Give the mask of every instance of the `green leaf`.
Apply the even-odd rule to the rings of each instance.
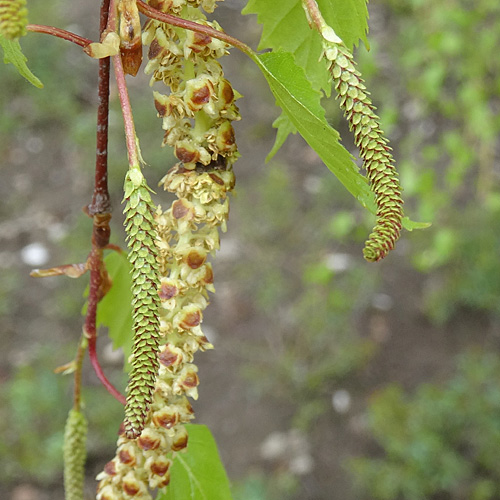
[[[113,343],[114,350],[122,347],[126,361],[131,353],[133,339],[132,328],[132,320],[131,303],[132,301],[130,267],[125,253],[112,252],[104,258],[106,267],[112,281],[112,286],[110,290],[98,304],[97,315],[97,326],[104,326],[108,328],[108,334]]]
[[[425,229],[431,226],[433,224],[426,222],[419,222],[411,221],[408,217],[404,217],[402,220],[402,224],[405,229],[411,232],[411,231],[421,229]]]
[[[176,454],[171,470],[171,481],[165,492],[160,492],[155,500],[231,500],[230,484],[219,455],[215,441],[209,429],[203,425],[190,424],[186,426],[189,437],[187,451]]]
[[[310,146],[315,150],[326,165],[355,198],[365,207],[374,213],[376,209],[373,195],[364,176],[360,174],[351,154],[339,143],[339,133],[327,123],[320,101],[320,93],[313,90],[302,68],[296,65],[290,53],[280,51],[273,53],[267,53],[259,55],[250,55],[262,71],[278,104],[291,122]]]
[[[263,32],[259,45],[259,49],[271,48],[275,51],[281,50],[292,53],[296,64],[303,69],[314,90],[323,90],[328,98],[331,92],[331,77],[328,71],[326,59],[322,57],[322,43],[321,38],[317,32],[309,27],[305,13],[300,0],[250,0],[242,12],[246,14],[257,14],[258,21],[263,24]],[[319,0],[318,3],[323,16],[350,49],[362,39],[368,47],[366,35],[368,29],[367,22],[368,14],[366,6],[366,0]],[[271,159],[283,144],[290,133],[294,133],[291,123],[282,115],[273,125],[278,129],[277,137],[272,150],[267,159]]]
[[[274,145],[270,152],[266,158],[266,162],[272,159],[282,146],[290,133],[296,134],[297,128],[293,124],[284,112],[273,122],[273,127],[277,129],[277,133]]]
[[[29,69],[26,64],[27,60],[26,56],[23,54],[18,40],[8,40],[1,35],[0,36],[0,46],[2,47],[4,54],[4,64],[13,64],[21,76],[22,76],[37,88],[43,88],[43,84]]]
[[[293,54],[298,65],[303,67],[314,89],[325,89],[329,95],[330,80],[327,70],[326,62],[321,58],[322,48],[320,37],[316,32],[309,27],[301,0],[250,0],[241,13],[246,14],[257,14],[257,19],[263,26],[263,32],[259,45],[259,49],[270,48],[274,50],[282,49]],[[368,42],[366,36],[368,28],[367,22],[368,14],[365,0],[317,0],[322,14],[326,21],[342,39],[350,51],[361,39],[368,47]]]

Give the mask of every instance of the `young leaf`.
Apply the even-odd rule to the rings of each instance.
[[[283,112],[273,123],[273,127],[277,129],[277,133],[275,141],[273,147],[267,156],[265,161],[269,161],[278,151],[284,143],[290,133],[297,134],[297,130],[286,114]]]
[[[431,226],[433,224],[426,222],[416,222],[411,220],[407,217],[402,218],[402,224],[405,229],[411,232],[411,231],[421,229],[425,229]]]
[[[132,319],[131,304],[132,300],[131,285],[130,267],[125,253],[112,252],[104,258],[106,267],[112,281],[112,287],[99,303],[97,311],[97,326],[106,326],[108,329],[108,334],[113,343],[114,349],[123,348],[125,360],[127,360],[131,352],[133,336],[132,333]]]
[[[293,57],[290,53],[279,51],[251,56],[263,73],[277,102],[293,125],[307,142],[318,154],[322,160],[354,197],[365,207],[375,213],[375,205],[373,195],[370,191],[366,180],[359,172],[350,154],[339,142],[339,134],[327,122],[324,116],[324,110],[320,103],[320,93],[313,90],[303,70],[294,61]]]
[[[322,44],[319,36],[309,27],[305,13],[300,0],[250,0],[243,10],[243,14],[257,14],[257,19],[263,26],[263,32],[259,45],[259,49],[270,48],[274,50],[281,50],[292,53],[296,64],[304,69],[307,78],[315,90],[323,90],[328,97],[331,92],[331,81],[326,62],[322,55]],[[368,29],[367,22],[368,14],[366,6],[366,0],[317,0],[323,16],[350,49],[361,39],[368,46],[366,35]],[[294,133],[293,127],[288,119],[283,115],[273,125],[278,129],[275,143],[272,150],[267,159],[269,160],[281,147],[290,133]]]
[[[8,40],[0,34],[0,46],[2,47],[4,54],[4,64],[13,64],[21,76],[22,76],[37,88],[43,88],[43,84],[29,69],[26,64],[27,60],[26,56],[23,54],[18,40]]]
[[[165,492],[158,493],[157,500],[232,500],[229,481],[219,455],[215,441],[209,429],[203,425],[187,424],[186,428],[189,436],[187,452],[176,454],[171,469],[171,481]]]

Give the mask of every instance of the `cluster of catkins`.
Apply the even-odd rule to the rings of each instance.
[[[212,348],[201,329],[203,311],[208,304],[208,291],[214,291],[212,266],[206,259],[219,248],[219,226],[224,232],[229,211],[228,196],[235,183],[232,166],[238,155],[231,122],[240,118],[235,102],[236,95],[216,59],[227,53],[227,45],[208,36],[177,28],[155,21],[148,21],[142,39],[149,47],[149,61],[144,71],[152,75],[151,83],[162,82],[171,90],[168,94],[154,93],[156,107],[165,129],[164,143],[173,146],[179,161],[162,180],[163,189],[175,194],[176,199],[167,210],[157,209],[155,216],[160,284],[158,292],[161,303],[159,314],[160,325],[159,370],[156,378],[152,403],[146,417],[145,428],[137,439],[130,439],[122,426],[116,455],[99,475],[97,500],[151,499],[151,490],[168,486],[173,455],[187,447],[188,436],[184,425],[194,417],[188,397],[196,399],[199,380],[193,358],[195,351]],[[217,23],[207,21],[199,7],[210,13],[215,7],[215,0],[153,0],[149,3],[157,9],[221,30]]]

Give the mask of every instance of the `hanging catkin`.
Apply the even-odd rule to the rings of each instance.
[[[125,432],[129,438],[135,438],[139,436],[144,427],[147,414],[151,404],[159,365],[158,356],[158,348],[160,339],[159,324],[159,312],[160,300],[158,294],[159,282],[154,212],[155,208],[152,202],[150,192],[139,166],[130,167],[124,185],[126,205],[124,211],[126,215],[125,224],[129,249],[128,258],[132,268],[132,309],[134,340],[130,362],[131,368],[127,390],[127,401],[125,409]]]
[[[69,413],[65,428],[63,453],[64,459],[64,478],[65,500],[84,500],[84,486],[86,451],[87,421],[84,415],[79,410],[73,409]]]
[[[402,229],[403,208],[402,191],[388,141],[380,127],[379,120],[360,73],[356,68],[353,56],[344,43],[322,17],[315,0],[303,0],[304,8],[311,26],[316,28],[321,36],[324,56],[328,62],[328,67],[342,109],[348,121],[365,168],[370,187],[375,196],[377,222],[365,244],[364,257],[369,261],[378,261],[385,257],[389,251],[393,249]]]

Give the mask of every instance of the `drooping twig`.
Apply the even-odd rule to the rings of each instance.
[[[99,88],[98,92],[99,102],[97,122],[97,135],[95,181],[94,191],[91,204],[87,208],[87,212],[93,219],[92,249],[88,259],[88,265],[90,269],[90,278],[88,304],[84,328],[84,333],[88,339],[89,357],[95,372],[99,379],[110,393],[123,404],[125,404],[125,398],[109,381],[105,375],[98,361],[96,348],[97,332],[96,323],[97,305],[106,292],[110,285],[109,278],[103,260],[103,250],[108,247],[110,235],[109,221],[111,217],[110,211],[111,207],[108,190],[107,157],[108,131],[109,97],[109,58],[99,59]],[[101,36],[108,25],[110,5],[110,0],[103,0],[101,5],[100,24],[100,30]]]
[[[40,33],[47,34],[69,41],[78,45],[82,47],[85,47],[92,43],[92,40],[86,38],[65,30],[51,26],[33,24],[29,24],[25,27],[27,31]]]
[[[89,215],[92,216],[96,213],[105,213],[111,211],[111,205],[109,197],[107,167],[108,153],[107,155],[108,141],[109,92],[110,64],[110,57],[99,59],[98,88],[97,136],[96,147],[95,186],[92,201],[88,208]],[[103,33],[107,26],[109,6],[110,0],[103,0],[100,18],[100,33]]]
[[[140,164],[140,156],[137,145],[134,121],[126,84],[124,71],[120,55],[114,56],[113,57],[114,70],[124,122],[127,150],[129,161],[129,165],[131,166]]]
[[[143,1],[141,0],[137,0],[137,6],[140,12],[150,18],[178,27],[207,35],[225,42],[237,48],[248,55],[253,54],[253,50],[247,45],[236,38],[221,31],[219,31],[209,26],[207,26],[185,19],[180,18],[172,15],[164,13],[152,7]]]
[[[99,243],[103,244],[106,238],[102,238],[103,234],[109,234],[105,227],[109,228],[109,224],[110,214],[94,214],[93,247],[88,260],[88,264],[90,268],[90,278],[88,302],[84,328],[84,333],[88,340],[89,358],[96,374],[101,382],[110,393],[123,404],[125,404],[125,398],[112,384],[105,375],[98,361],[96,348],[97,334],[96,323],[97,307],[99,300],[103,297],[110,285],[106,270],[102,259],[103,249]],[[96,230],[97,225],[101,225],[101,228]]]
[[[74,380],[73,403],[73,409],[80,412],[81,404],[81,385],[82,367],[86,349],[88,345],[84,336],[80,340],[74,362],[75,369],[74,374]]]

